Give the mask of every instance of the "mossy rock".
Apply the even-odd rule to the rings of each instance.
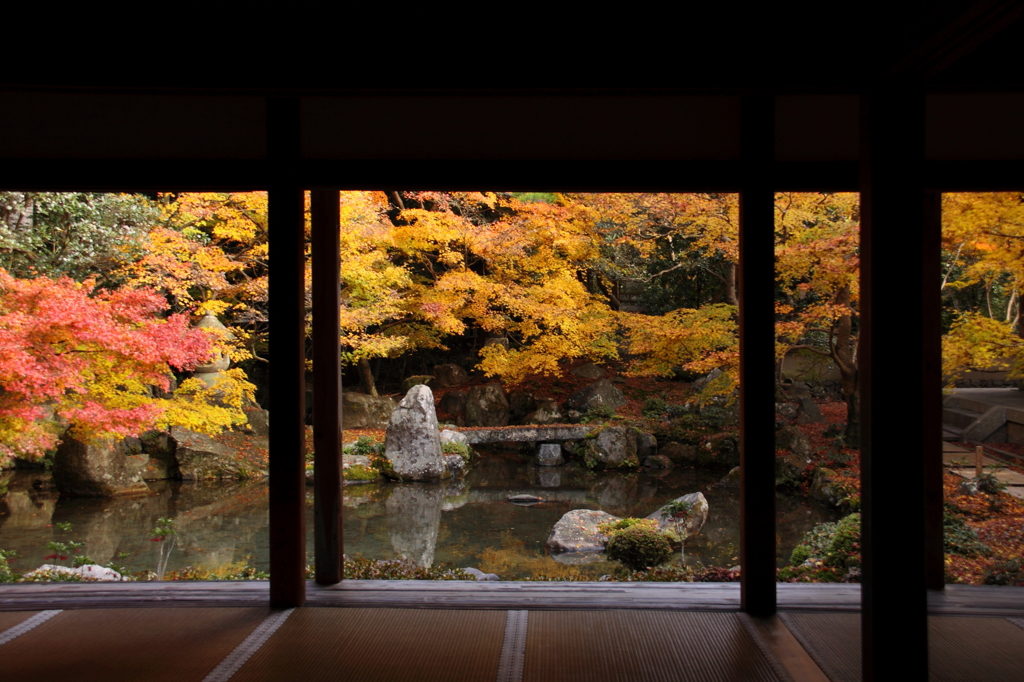
[[[381,477],[380,473],[371,467],[360,465],[353,465],[343,469],[342,475],[345,481],[372,481],[377,480]]]
[[[638,431],[632,427],[616,426],[603,428],[592,437],[588,437],[581,441],[577,452],[582,458],[585,465],[590,469],[634,469],[639,468],[640,464],[637,453],[638,437]]]
[[[662,533],[641,525],[634,525],[614,533],[609,540],[606,547],[606,556],[610,559],[618,561],[630,569],[635,571],[658,566],[672,557],[672,550],[670,542]]]

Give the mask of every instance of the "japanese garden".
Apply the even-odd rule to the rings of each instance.
[[[365,191],[339,193],[345,577],[486,580],[735,581],[739,579],[738,282],[738,198],[733,194]],[[268,335],[267,193],[111,194],[0,192],[0,581],[266,579],[267,573],[268,370],[275,360]],[[775,199],[776,439],[757,446],[774,452],[780,582],[860,582],[860,413],[858,387],[859,204],[855,193],[778,193]],[[950,395],[966,401],[975,389],[1014,391],[1024,375],[1024,194],[944,194],[943,199],[943,378]],[[1024,434],[1009,417],[979,436],[981,414],[951,405],[950,451],[945,476],[945,568],[949,583],[1024,585],[1024,503],[1011,487],[1024,470]],[[315,450],[310,429],[307,444],[310,519]],[[315,367],[309,355],[306,405],[311,425]],[[892,330],[893,352],[914,354]],[[956,458],[977,451],[975,469]]]

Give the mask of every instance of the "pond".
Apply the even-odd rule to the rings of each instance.
[[[739,564],[739,490],[716,485],[725,472],[684,468],[623,474],[591,472],[572,464],[554,468],[538,467],[516,453],[492,451],[477,459],[464,481],[451,483],[363,484],[345,487],[344,528],[346,553],[375,559],[405,556],[424,564],[447,562],[460,567],[473,566],[511,581],[541,575],[556,577],[574,574],[596,580],[616,564],[606,561],[575,565],[560,563],[543,548],[552,526],[571,509],[600,509],[618,516],[647,516],[667,501],[698,490],[708,498],[710,513],[702,533],[686,544],[686,563],[729,566]],[[248,566],[269,570],[267,491],[266,482],[151,482],[151,495],[104,499],[59,497],[42,471],[0,472],[0,548],[19,552],[11,565],[16,572],[26,572],[46,562],[48,542],[85,542],[83,553],[102,564],[112,560],[132,571],[177,571],[189,565],[206,570]],[[835,520],[838,515],[816,502],[781,494],[777,496],[779,566],[783,565],[802,534],[821,521]],[[159,543],[152,540],[160,518],[174,518],[175,534]],[[521,492],[546,499],[534,506],[516,506],[506,499]],[[312,564],[312,487],[307,498],[307,546]]]

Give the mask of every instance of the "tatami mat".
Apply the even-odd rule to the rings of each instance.
[[[709,682],[772,681],[781,679],[735,613],[638,611],[539,611],[530,613],[526,647],[523,682],[606,682],[628,682],[633,680],[647,682]]]
[[[0,647],[0,668],[4,680],[74,680],[78,682],[117,682],[137,680],[148,682],[199,682],[241,643],[246,637],[271,611],[266,608],[165,608],[146,609],[99,609],[62,612],[23,635]]]
[[[346,609],[307,608],[296,610],[273,635],[232,678],[230,682],[244,682],[294,680],[305,682],[343,679],[347,682],[441,681],[462,682],[494,682],[498,670],[507,616],[507,611],[470,611],[407,609]]]
[[[0,634],[39,613],[38,611],[19,611],[17,612],[0,612]]]
[[[975,682],[1005,682],[1009,680],[1024,680],[1024,631],[1004,618],[931,616],[929,620],[929,678],[941,682],[961,682],[966,679]],[[861,642],[859,614],[791,613],[782,615],[783,620],[833,682],[858,682],[861,678],[860,648]]]

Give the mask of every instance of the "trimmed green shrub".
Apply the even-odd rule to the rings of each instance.
[[[606,554],[610,559],[618,561],[630,569],[636,571],[657,566],[667,561],[673,554],[671,546],[667,538],[659,532],[641,525],[634,525],[617,532],[610,538],[606,547]]]

